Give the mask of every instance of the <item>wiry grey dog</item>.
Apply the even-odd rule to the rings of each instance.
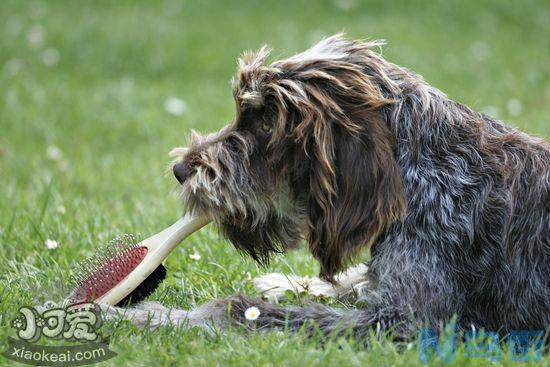
[[[192,311],[169,310],[153,303],[127,311],[126,316],[153,326],[169,322],[224,327],[232,323],[248,325],[243,312],[253,305],[261,311],[254,329],[284,327],[292,330],[316,327],[327,335],[350,329],[359,337],[367,337],[369,330],[392,331],[396,337],[411,337],[417,321],[436,326],[456,315],[458,325],[506,333],[512,330],[544,330],[550,327],[550,144],[521,132],[450,99],[415,74],[382,58],[376,51],[381,42],[347,41],[340,34],[322,41],[303,53],[267,64],[268,48],[242,56],[233,89],[236,105],[236,120],[219,132],[205,137],[194,135],[189,149],[175,149],[178,159],[174,169],[187,210],[212,217],[223,233],[235,246],[259,262],[267,263],[271,254],[294,248],[304,239],[321,268],[319,284],[337,296],[342,279],[349,289],[361,283],[358,292],[363,308],[349,311],[316,304],[287,307],[244,296],[212,301]],[[367,267],[349,277],[341,273],[363,247],[370,247],[372,258]],[[260,287],[266,290],[272,277],[260,278]]]

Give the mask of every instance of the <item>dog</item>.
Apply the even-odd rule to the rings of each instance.
[[[141,325],[156,326],[169,323],[221,328],[236,324],[256,329],[319,330],[328,336],[350,330],[358,337],[367,338],[370,332],[390,332],[397,338],[411,338],[419,324],[436,327],[456,316],[456,326],[465,329],[473,327],[503,333],[519,330],[548,330],[550,323],[550,143],[530,136],[452,100],[412,72],[385,60],[377,51],[384,43],[349,40],[340,34],[325,39],[304,52],[269,64],[266,60],[270,50],[265,46],[256,53],[245,53],[238,62],[238,73],[232,84],[237,113],[233,122],[214,134],[203,136],[194,133],[189,148],[175,150],[174,174],[181,185],[181,196],[187,211],[209,216],[228,240],[259,263],[267,264],[272,254],[285,252],[305,242],[320,265],[320,277],[308,280],[273,274],[255,279],[255,285],[273,300],[283,297],[285,289],[310,290],[312,294],[339,297],[353,295],[363,306],[349,310],[313,303],[298,306],[286,306],[242,295],[209,302],[193,310],[169,310],[160,304],[146,303],[131,309],[113,311]],[[369,263],[346,270],[358,253],[368,247],[372,255]],[[245,311],[256,306],[260,315],[253,323],[245,318]]]

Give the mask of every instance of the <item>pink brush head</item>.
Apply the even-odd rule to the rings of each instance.
[[[210,222],[208,217],[186,214],[169,227],[137,244],[132,236],[126,235],[119,237],[112,241],[92,259],[87,261],[76,271],[76,275],[73,280],[74,290],[65,301],[73,304],[84,302],[95,301],[111,305],[126,305],[139,302],[153,293],[157,287],[166,278],[166,271],[161,262],[169,255],[171,251],[187,237]]]
[[[106,293],[118,284],[141,263],[147,254],[149,248],[139,245],[131,235],[124,235],[114,239],[96,255],[75,269],[75,275],[72,280],[74,289],[68,298],[69,303],[73,304],[94,301]]]

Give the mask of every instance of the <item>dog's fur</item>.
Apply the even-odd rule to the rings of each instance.
[[[242,56],[233,89],[237,113],[234,122],[215,134],[204,137],[194,135],[188,152],[181,150],[174,171],[182,183],[182,197],[188,211],[210,215],[229,241],[261,263],[267,263],[271,254],[296,247],[304,238],[321,267],[320,277],[338,287],[338,275],[361,249],[370,245],[372,259],[363,280],[369,279],[369,291],[359,292],[364,308],[355,310],[335,309],[316,304],[285,307],[242,296],[211,302],[192,312],[172,310],[172,318],[158,318],[155,323],[188,321],[194,326],[208,322],[223,327],[232,322],[247,324],[243,311],[254,305],[262,312],[254,328],[285,326],[291,330],[311,326],[310,321],[328,334],[350,327],[358,336],[366,336],[371,329],[382,331],[392,328],[395,336],[409,337],[414,329],[413,320],[436,325],[457,315],[458,326],[483,328],[504,333],[514,330],[543,330],[550,326],[550,145],[447,98],[442,92],[426,84],[419,76],[382,58],[376,51],[381,42],[349,41],[338,35],[322,41],[309,50],[284,60],[266,63],[268,48]]]

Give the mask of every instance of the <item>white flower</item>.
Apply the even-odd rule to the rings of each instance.
[[[45,244],[46,248],[50,250],[58,248],[59,246],[58,242],[54,240],[48,239],[45,242]]]
[[[515,116],[517,116],[521,114],[522,110],[522,106],[521,102],[517,99],[509,99],[507,103],[507,109],[510,115]]]
[[[178,98],[174,97],[168,97],[164,102],[164,107],[166,111],[167,112],[172,115],[176,116],[180,116],[187,110],[187,106],[185,102],[182,100]]]
[[[297,283],[302,286],[305,292],[306,291],[308,294],[311,287],[312,280],[309,276],[305,275],[307,276],[302,277],[302,279]]]
[[[358,3],[357,1],[353,0],[334,0],[333,2],[335,6],[341,10],[345,11],[349,11],[352,10],[357,7]]]
[[[4,65],[5,73],[9,76],[11,77],[16,75],[22,70],[23,66],[23,62],[19,59],[9,59]]]
[[[30,47],[39,47],[44,43],[45,37],[45,32],[42,26],[40,25],[36,25],[29,29],[27,33],[27,41]]]
[[[120,82],[120,87],[123,93],[130,93],[134,87],[134,81],[133,77],[129,76],[126,76],[122,78]]]
[[[53,48],[48,48],[42,52],[42,61],[44,65],[51,67],[57,65],[59,61],[60,57],[59,51],[57,49]]]
[[[193,260],[197,261],[201,259],[201,255],[199,253],[195,252],[195,253],[189,255],[189,257]]]
[[[47,147],[46,154],[48,158],[55,161],[59,161],[62,157],[62,153],[60,149],[57,147],[52,145]]]
[[[261,314],[260,310],[256,307],[253,306],[246,309],[244,315],[247,320],[253,321],[257,319],[260,315]]]
[[[489,56],[491,51],[489,47],[485,42],[481,41],[476,41],[471,44],[470,48],[471,52],[475,59],[476,59],[480,61],[485,60]]]
[[[66,213],[66,209],[63,205],[59,205],[58,207],[57,205],[56,211],[60,214],[64,214]]]

